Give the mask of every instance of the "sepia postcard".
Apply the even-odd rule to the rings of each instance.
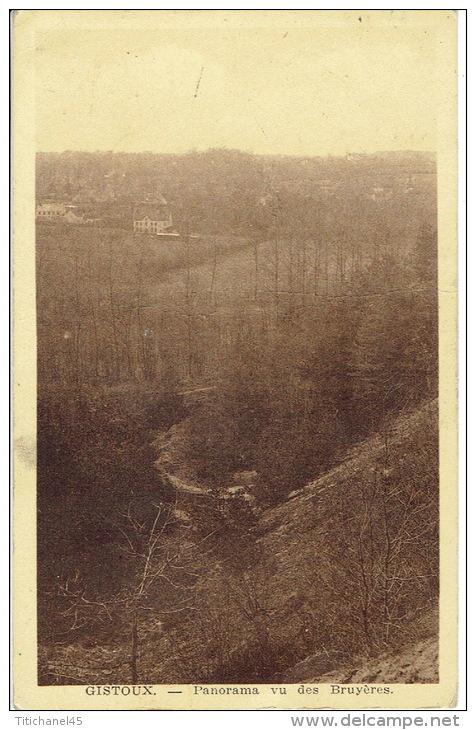
[[[453,10],[20,10],[13,13],[14,431],[14,704],[20,710],[420,709],[454,707],[458,699],[457,548],[457,12]]]

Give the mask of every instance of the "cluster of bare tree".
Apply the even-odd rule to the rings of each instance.
[[[326,296],[308,296],[303,288],[291,293],[277,288],[272,297],[261,296],[258,307],[251,298],[222,349],[214,396],[201,409],[197,408],[188,421],[188,461],[195,466],[199,478],[220,484],[231,474],[242,469],[256,469],[277,498],[327,468],[343,448],[381,426],[388,415],[437,393],[437,308],[436,279],[431,277],[431,260],[424,278],[420,277],[421,251],[418,257],[403,264],[390,255],[380,257],[353,279],[333,288],[333,293]],[[436,239],[431,230],[421,232],[420,245],[434,251]]]
[[[165,665],[160,681],[276,679],[288,664],[325,645],[370,654],[390,644],[392,631],[403,637],[406,619],[424,609],[435,592],[437,568],[437,453],[431,435],[417,443],[410,459],[388,449],[388,428],[397,415],[437,395],[437,289],[435,211],[432,196],[397,196],[380,207],[352,186],[349,170],[342,161],[342,196],[307,195],[276,160],[266,173],[282,184],[278,192],[258,187],[259,165],[250,172],[250,193],[240,187],[242,157],[224,160],[219,153],[186,163],[210,166],[209,192],[190,187],[189,214],[198,220],[208,205],[214,223],[229,210],[228,227],[248,237],[207,236],[200,243],[158,244],[154,239],[95,227],[39,226],[37,239],[38,367],[38,530],[39,636],[44,646],[84,643],[107,647],[109,671],[126,682],[152,681],[158,655]],[[270,599],[274,571],[255,532],[258,517],[251,509],[219,499],[237,471],[257,473],[256,495],[262,506],[283,503],[290,493],[332,468],[348,447],[379,431],[385,442],[381,456],[351,490],[336,488],[320,517],[328,532],[318,538],[319,560],[300,572],[311,587],[318,572],[320,589],[298,605],[288,631],[278,630],[287,609]],[[150,445],[158,433],[180,423],[181,455],[194,482],[213,491],[203,504],[178,505],[175,490],[152,465],[156,457]],[[78,677],[44,660],[42,682],[101,681],[91,668]],[[75,161],[65,159],[71,169],[59,173],[58,184],[75,179]],[[186,394],[197,391],[206,394],[195,402]],[[417,580],[422,591],[419,600],[412,598]],[[295,174],[306,167],[294,160]],[[221,204],[210,208],[212,193]],[[252,664],[257,675],[246,677]]]

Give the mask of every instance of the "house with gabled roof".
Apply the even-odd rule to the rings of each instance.
[[[172,229],[172,217],[166,200],[161,196],[153,202],[146,201],[138,203],[134,206],[133,221],[133,228],[134,232],[142,233],[159,234],[168,230]]]

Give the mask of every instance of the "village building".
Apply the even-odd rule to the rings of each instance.
[[[99,223],[101,219],[89,217],[90,211],[88,216],[88,208],[84,206],[70,205],[66,205],[66,212],[64,216],[64,220],[68,223],[73,224],[92,224]]]
[[[387,201],[391,199],[396,195],[398,188],[398,182],[392,177],[388,177],[388,178],[375,181],[368,193],[368,197],[374,201],[377,202]]]
[[[67,210],[64,216],[64,220],[69,223],[84,223],[85,221],[84,215],[77,211],[74,206],[67,206]]]
[[[86,211],[83,207],[62,202],[44,201],[46,202],[38,202],[36,208],[36,218],[42,220],[68,223],[71,224],[88,224],[97,222],[97,219],[87,218]]]
[[[65,216],[67,207],[65,203],[59,202],[49,201],[44,202],[38,202],[36,206],[36,217],[40,219],[47,220],[57,220]]]
[[[161,196],[156,202],[141,202],[134,207],[133,222],[133,228],[134,232],[155,234],[157,235],[172,229],[172,217],[165,199]]]

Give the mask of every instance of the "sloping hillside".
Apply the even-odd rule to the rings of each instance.
[[[169,580],[158,584],[153,604],[139,627],[138,680],[149,683],[352,682],[437,682],[438,564],[438,474],[437,403],[433,401],[398,417],[381,433],[370,437],[343,455],[336,466],[276,507],[258,510],[237,499],[225,500],[216,495],[182,491],[177,496],[176,513],[188,515],[181,537],[189,559],[180,565],[190,578],[174,608]],[[105,641],[92,645],[83,640],[45,650],[44,663],[50,676],[67,677],[73,664],[76,681],[99,684],[113,677],[115,682],[130,682],[128,645]]]
[[[266,509],[250,528],[243,530],[242,515],[235,516],[229,504],[209,556],[214,568],[197,583],[199,602],[193,621],[173,630],[174,645],[187,656],[177,677],[185,681],[282,681],[290,667],[319,651],[345,652],[345,668],[365,667],[366,673],[383,653],[394,654],[436,632],[438,584],[438,492],[437,403],[432,401],[395,419],[384,432],[370,437],[343,455],[337,466],[275,508]],[[196,522],[209,518],[208,501],[195,506],[189,495],[186,508]],[[167,661],[170,670],[175,661],[169,654]],[[200,658],[208,647],[207,663]],[[434,661],[429,675],[438,671]],[[396,658],[389,666],[399,665]]]
[[[272,593],[277,610],[284,611],[285,625],[281,631],[288,636],[293,624],[296,638],[301,638],[300,651],[340,650],[352,655],[351,664],[359,665],[359,657],[377,655],[386,647],[398,648],[428,634],[428,623],[425,618],[429,611],[434,617],[438,587],[437,535],[438,529],[438,492],[437,405],[434,401],[395,420],[384,433],[373,436],[346,453],[338,465],[283,504],[264,513],[257,527],[263,560],[257,571],[263,578],[269,572],[268,590]]]
[[[316,677],[306,677],[305,683],[321,683],[326,684],[337,683],[341,684],[346,683],[358,684],[369,683],[375,684],[384,683],[438,683],[438,640],[437,635],[404,648],[396,653],[386,653],[358,667],[346,672],[340,670]]]

